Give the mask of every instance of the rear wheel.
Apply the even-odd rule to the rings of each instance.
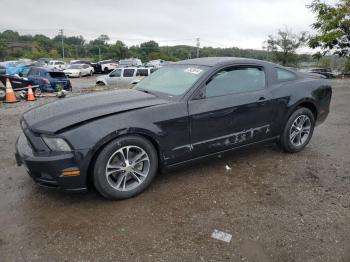
[[[101,86],[105,86],[105,83],[100,81],[99,80],[96,84],[96,85]]]
[[[312,136],[315,124],[315,119],[313,113],[309,109],[305,108],[299,108],[290,116],[287,122],[283,132],[280,138],[280,145],[284,151],[292,153],[298,152],[304,149],[309,142]]]
[[[156,175],[158,166],[158,160],[156,151],[153,145],[147,140],[139,136],[126,136],[117,139],[111,142],[101,151],[96,160],[94,167],[94,173],[93,178],[94,184],[98,192],[103,196],[109,199],[124,199],[132,197],[140,193],[148,187]]]

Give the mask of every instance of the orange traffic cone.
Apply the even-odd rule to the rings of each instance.
[[[27,88],[28,90],[27,97],[27,101],[34,101],[36,100],[33,92],[32,87],[30,84]]]
[[[12,87],[9,79],[7,77],[6,82],[6,90],[5,101],[3,102],[8,103],[13,103],[18,102],[17,98],[16,97]]]

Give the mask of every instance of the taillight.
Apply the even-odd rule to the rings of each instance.
[[[47,78],[43,78],[43,82],[46,84],[49,84],[50,82]]]

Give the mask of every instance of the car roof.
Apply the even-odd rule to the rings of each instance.
[[[228,65],[234,63],[249,63],[268,64],[272,64],[270,63],[265,61],[254,59],[243,58],[233,57],[207,57],[203,58],[199,58],[184,60],[178,62],[172,63],[175,64],[191,65],[206,66],[211,67],[224,65]]]
[[[36,69],[48,72],[63,72],[61,70],[48,68],[44,67],[37,67],[33,66],[30,68],[36,68]]]

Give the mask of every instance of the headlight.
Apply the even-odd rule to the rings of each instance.
[[[53,151],[68,152],[72,151],[71,147],[69,145],[64,139],[55,137],[42,136],[42,138],[47,146]]]

